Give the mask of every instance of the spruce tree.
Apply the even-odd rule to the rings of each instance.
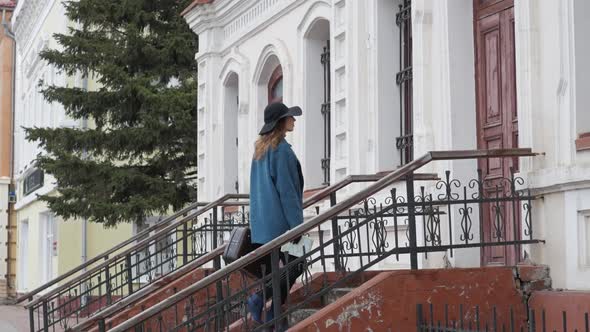
[[[196,189],[197,145],[196,76],[197,66],[194,55],[197,49],[197,38],[180,15],[181,11],[190,4],[190,0],[79,0],[65,2],[67,16],[73,22],[67,33],[54,35],[60,45],[59,49],[46,50],[40,55],[44,60],[68,76],[81,75],[97,82],[98,88],[88,91],[79,87],[40,85],[44,97],[47,101],[61,103],[69,117],[83,122],[88,119],[89,128],[26,128],[27,139],[38,142],[44,151],[37,159],[37,166],[56,178],[57,194],[40,196],[54,213],[65,218],[84,217],[90,221],[112,226],[120,222],[142,222],[147,216],[167,213],[171,209],[178,210],[191,200]]]

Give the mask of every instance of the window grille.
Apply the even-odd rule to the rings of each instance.
[[[399,125],[400,125],[399,132],[400,136],[396,138],[396,148],[398,149],[400,157],[400,165],[403,165],[413,160],[413,139],[412,84],[412,40],[411,17],[411,0],[401,0],[404,2],[399,5],[399,10],[396,16],[396,23],[399,29],[399,66],[400,70],[396,75],[396,81],[399,91],[399,114],[400,118]]]

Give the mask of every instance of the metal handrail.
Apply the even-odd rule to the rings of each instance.
[[[260,247],[252,252],[173,295],[161,302],[143,311],[137,315],[113,328],[109,331],[116,332],[127,331],[140,322],[154,316],[159,312],[172,306],[194,293],[219,281],[228,275],[240,270],[284,244],[308,232],[322,223],[338,215],[368,197],[384,189],[395,182],[400,180],[432,161],[443,160],[477,159],[484,158],[504,158],[530,156],[538,155],[528,148],[515,149],[477,150],[432,151],[386,175],[375,183],[337,204],[326,211]]]
[[[197,202],[177,212],[155,225],[151,226],[144,230],[95,257],[50,281],[17,298],[16,304],[28,299],[32,301],[34,296],[40,292],[64,280],[87,267],[103,259],[108,260],[110,255],[120,250],[126,246],[149,234],[154,231],[165,227],[169,222],[190,211],[196,208],[206,206],[211,204],[211,202]],[[348,176],[334,185],[326,187],[306,200],[309,206],[327,198],[330,194],[354,182],[370,182],[375,181],[383,177],[386,173],[381,174],[369,175],[354,175]],[[244,194],[232,194],[221,197],[224,199],[246,199],[250,195]],[[36,300],[28,304],[27,307],[35,304],[54,293],[52,292],[45,294]],[[437,176],[432,174],[422,174],[422,178],[426,180]],[[235,205],[235,202],[223,202],[216,205]],[[74,282],[83,277],[82,274],[76,278],[69,282]],[[160,233],[156,233],[155,236]]]
[[[212,251],[190,262],[173,272],[151,283],[147,286],[127,297],[109,306],[71,328],[71,331],[84,331],[90,328],[95,323],[100,320],[110,316],[144,298],[148,294],[161,288],[162,285],[165,285],[179,278],[201,266],[212,261],[223,254],[225,247],[225,243]]]
[[[192,206],[184,209],[180,211],[171,217],[165,219],[165,221],[159,224],[163,224],[156,233],[138,242],[133,246],[111,257],[106,258],[103,262],[85,271],[77,277],[39,297],[25,306],[27,309],[33,306],[59,292],[77,282],[81,279],[90,275],[96,271],[121,258],[135,249],[144,245],[163,234],[181,225],[187,220],[192,219],[201,215],[209,210],[213,207],[218,206],[230,199],[244,199],[249,197],[249,195],[243,194],[229,194],[223,196],[215,201],[206,204],[202,208],[191,214],[186,215],[185,217],[173,223],[167,225],[165,224],[194,209]],[[138,234],[144,235],[149,234],[144,231]],[[135,236],[131,238],[136,241],[139,236]],[[132,239],[129,239],[123,243],[130,243]],[[231,202],[231,205],[237,205],[237,202]],[[116,247],[122,248],[121,244]],[[195,203],[198,204],[203,204],[205,203]]]
[[[27,299],[32,300],[35,295],[42,291],[67,278],[102,259],[108,259],[109,255],[121,249],[131,243],[157,229],[165,226],[165,224],[183,214],[200,206],[206,205],[207,203],[196,202],[181,210],[157,224],[153,225],[137,234],[89,260],[54,279],[17,298],[16,301],[17,304]]]
[[[72,331],[81,331],[89,328],[92,324],[113,314],[137,301],[147,294],[159,288],[160,284],[166,284],[166,280],[173,280],[219,257],[224,252],[225,244],[222,244],[213,251],[186,265],[170,274],[157,281],[126,298],[119,301],[72,327]],[[327,198],[341,189],[353,183],[374,182],[379,180],[391,172],[391,171],[368,175],[349,175],[338,182],[332,185],[325,187],[310,197],[304,200],[303,207],[305,209]],[[436,180],[440,178],[434,173],[415,174],[415,180]]]

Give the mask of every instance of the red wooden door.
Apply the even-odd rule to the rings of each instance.
[[[476,84],[478,149],[513,148],[518,147],[518,128],[516,102],[516,89],[513,0],[474,0],[474,18],[476,57]],[[512,241],[520,237],[520,208],[508,202],[497,206],[484,205],[483,215],[483,234],[485,242],[499,242]],[[483,174],[485,195],[494,197],[506,195],[509,191],[509,183],[504,179],[510,179],[510,168],[518,169],[518,159],[496,159],[482,160],[478,162]],[[520,249],[512,246],[495,246],[482,248],[482,265],[513,265],[520,260]]]

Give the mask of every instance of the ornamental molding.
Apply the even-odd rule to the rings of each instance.
[[[285,43],[280,40],[276,39],[273,40],[263,48],[258,57],[258,62],[254,70],[254,72],[251,78],[251,83],[255,85],[259,84],[259,81],[261,78],[263,70],[271,56],[276,56],[281,64],[283,71],[284,80],[287,81],[290,76],[290,69],[292,65],[292,61]]]
[[[238,10],[232,10],[237,7],[244,7],[246,2],[253,2],[250,0],[219,0],[209,4],[202,4],[194,7],[194,8],[184,15],[185,20],[189,26],[196,34],[200,34],[204,30],[216,27],[222,27],[225,23],[221,21],[227,18],[227,16]]]
[[[217,28],[221,30],[220,37],[224,40],[215,44],[230,47],[241,39],[247,38],[251,34],[266,27],[280,17],[288,13],[291,9],[309,0],[236,0],[232,1],[224,0],[220,0],[212,3],[198,6],[194,8],[184,16],[191,29],[197,34],[201,34],[203,31]],[[213,50],[201,50],[205,53]]]
[[[14,29],[17,39],[21,56],[24,51],[30,47],[32,40],[34,40],[34,33],[38,30],[45,20],[44,17],[48,14],[48,10],[56,0],[21,0],[18,5],[14,18]]]
[[[319,20],[325,19],[323,20],[331,21],[331,11],[331,5],[327,1],[323,0],[319,0],[312,3],[308,8],[297,26],[297,30],[305,35],[309,34],[309,29]]]
[[[260,17],[265,16],[265,17],[277,7],[281,3],[290,2],[290,0],[264,0],[260,1],[257,1],[253,4],[244,10],[230,22],[224,26],[223,31],[224,40],[230,39],[235,34],[241,31],[254,27],[254,23],[258,21]]]
[[[38,66],[41,62],[40,53],[44,50],[48,48],[49,43],[49,39],[47,35],[41,35],[32,48],[32,52],[29,52],[28,57],[24,60],[24,64],[25,72],[27,79],[30,79],[36,71]]]
[[[234,73],[238,75],[238,87],[239,91],[249,91],[249,79],[248,81],[250,64],[249,60],[235,47],[226,55],[226,59],[219,76],[219,80],[225,84],[231,73]],[[239,103],[238,110],[239,114],[248,114],[249,105],[249,93],[243,93],[239,95]]]

